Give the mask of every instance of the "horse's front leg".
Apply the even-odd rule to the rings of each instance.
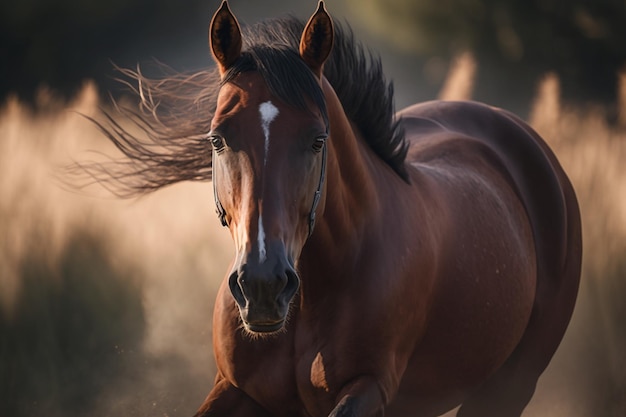
[[[382,393],[379,385],[375,379],[371,377],[362,377],[354,380],[343,389],[338,397],[339,401],[328,417],[382,417],[384,414],[384,402]]]
[[[200,408],[193,417],[270,417],[272,416],[244,392],[236,387],[226,380],[218,377],[215,385]]]

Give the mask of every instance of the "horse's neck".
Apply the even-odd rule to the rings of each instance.
[[[371,152],[360,138],[347,117],[340,102],[331,86],[324,80],[323,88],[326,99],[330,125],[326,186],[322,204],[323,212],[319,212],[316,228],[300,258],[306,266],[317,263],[316,268],[320,267],[320,255],[325,258],[323,274],[329,278],[334,274],[340,273],[340,269],[349,261],[349,257],[358,256],[354,251],[354,242],[363,239],[366,231],[371,233],[371,217],[378,215],[376,208],[378,201],[378,190],[373,177],[376,173],[372,165]]]
[[[340,211],[342,225],[335,225],[339,227],[343,226],[348,228],[347,232],[353,235],[358,224],[351,223],[361,221],[360,217],[366,215],[368,203],[376,198],[376,189],[371,177],[374,173],[369,158],[367,146],[346,115],[343,107],[331,85],[324,77],[323,89],[328,110],[330,127],[329,154],[327,197],[325,206],[328,211]]]

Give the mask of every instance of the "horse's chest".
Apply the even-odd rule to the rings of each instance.
[[[292,356],[283,351],[277,350],[262,355],[246,355],[247,362],[243,360],[231,362],[234,383],[241,388],[257,402],[276,416],[297,416],[308,417],[327,416],[334,406],[340,388],[334,371],[336,367],[326,359],[321,352],[308,351]],[[249,361],[255,356],[257,360]]]
[[[322,352],[315,349],[311,349],[301,353],[296,364],[296,378],[300,400],[307,413],[313,416],[326,416],[333,407],[341,385],[338,381],[337,368]]]
[[[331,325],[323,326],[323,331],[303,319],[297,330],[294,346],[295,350],[295,374],[298,391],[299,399],[307,414],[313,417],[326,417],[333,409],[341,392],[351,380],[361,375],[370,373],[369,366],[377,360],[363,361],[357,357],[363,349],[357,348],[367,343],[355,337],[349,337],[343,332],[344,338],[338,336],[338,330]]]

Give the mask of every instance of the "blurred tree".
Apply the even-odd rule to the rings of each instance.
[[[195,70],[212,64],[207,44],[207,28],[212,15],[222,0],[21,0],[16,2],[0,1],[0,100],[8,94],[15,93],[24,100],[31,101],[39,87],[45,85],[67,97],[73,96],[87,78],[94,79],[103,92],[118,92],[121,85],[113,80],[112,62],[122,67],[135,67],[137,63],[151,62],[156,59],[181,71]],[[264,17],[276,16],[289,11],[305,17],[315,8],[315,0],[295,4],[289,0],[273,0],[269,2],[235,1],[232,6],[242,23],[252,23]],[[346,0],[336,0],[340,4]]]
[[[166,0],[108,0],[104,1],[56,0],[24,0],[16,2],[0,2],[0,98],[12,92],[26,99],[32,98],[34,92],[43,84],[70,96],[74,94],[86,78],[94,78],[107,89],[117,87],[106,74],[111,74],[111,61],[122,66],[133,66],[138,62],[155,58],[168,61],[171,55],[180,54],[188,47],[188,39],[196,41],[206,50],[206,26],[212,12],[220,0],[184,0],[176,3]],[[194,66],[206,65],[209,61],[208,52],[183,64]]]
[[[364,22],[400,47],[420,56],[441,56],[447,60],[462,51],[470,51],[476,56],[479,67],[477,92],[481,99],[498,101],[509,96],[525,97],[534,94],[537,78],[552,70],[560,76],[564,94],[567,99],[615,101],[617,73],[626,62],[626,49],[623,44],[626,34],[626,3],[622,0],[441,0],[435,1],[413,0],[350,0],[355,11]]]

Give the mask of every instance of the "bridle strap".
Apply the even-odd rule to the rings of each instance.
[[[321,168],[320,177],[317,190],[315,192],[313,201],[312,206],[309,217],[309,229],[308,238],[312,235],[315,224],[316,218],[316,210],[318,206],[322,193],[325,180],[326,171],[327,149],[327,143],[324,143],[322,150],[322,161]]]
[[[217,193],[216,178],[216,171],[214,168],[214,163],[216,160],[217,152],[213,148],[212,163],[212,178],[214,197],[215,202],[216,206],[216,212],[220,221],[223,227],[228,225],[226,219],[226,213],[220,200]]]

